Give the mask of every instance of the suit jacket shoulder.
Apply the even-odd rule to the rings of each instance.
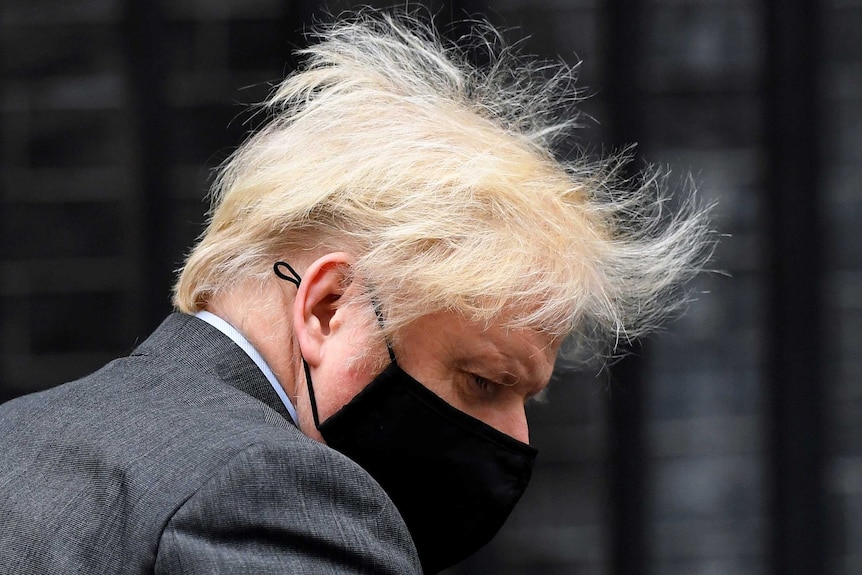
[[[289,420],[273,389],[254,363],[226,336],[198,319],[175,313],[128,357],[113,362],[86,378],[0,405],[0,572],[31,573],[220,573],[275,572],[402,573],[419,572],[417,557],[403,521],[380,487],[353,462],[301,433]]]

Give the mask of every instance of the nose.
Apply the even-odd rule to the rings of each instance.
[[[523,443],[529,444],[529,429],[525,410],[522,400],[516,409],[514,409],[512,418],[513,424],[513,430],[510,435]]]
[[[508,395],[504,404],[499,406],[496,415],[495,420],[491,425],[500,431],[523,443],[529,444],[529,430],[523,398],[517,394],[506,394]]]

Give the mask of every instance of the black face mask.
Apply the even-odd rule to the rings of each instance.
[[[315,425],[328,445],[358,463],[383,487],[400,512],[416,545],[423,568],[428,573],[436,573],[464,559],[484,545],[497,533],[526,488],[537,452],[533,448],[454,408],[400,368],[387,341],[391,364],[348,403],[324,422],[319,421],[310,373],[305,363],[306,378]],[[299,285],[299,275],[283,261],[274,265],[277,276]],[[295,277],[288,277],[279,270],[280,265],[287,267]]]

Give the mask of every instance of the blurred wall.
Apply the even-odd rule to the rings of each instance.
[[[606,372],[561,376],[546,403],[530,411],[532,439],[541,452],[531,487],[502,533],[488,547],[451,573],[536,574],[852,574],[862,572],[862,415],[862,249],[857,220],[862,211],[862,0],[497,0],[462,2],[426,2],[443,26],[466,15],[484,14],[541,57],[581,61],[581,84],[593,95],[582,108],[599,121],[586,123],[581,146],[610,149],[636,141],[639,160],[668,164],[681,179],[691,171],[704,200],[717,200],[715,225],[724,235],[714,266],[727,272],[698,279],[689,313]],[[313,0],[0,0],[0,400],[61,384],[129,351],[168,313],[171,276],[202,227],[211,172],[255,124],[240,104],[258,101],[293,65],[290,49],[303,44],[301,31],[321,10]],[[333,1],[333,13],[352,4]]]

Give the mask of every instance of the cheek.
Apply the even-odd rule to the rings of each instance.
[[[335,413],[354,398],[361,391],[387,366],[388,356],[370,355],[366,351],[362,352],[357,348],[350,346],[338,357],[331,356],[312,376],[319,417],[322,422]]]
[[[374,375],[369,373],[364,369],[360,369],[356,366],[349,366],[345,365],[334,369],[320,370],[319,375],[313,375],[314,390],[320,421],[324,421],[334,414],[370,383]]]
[[[318,367],[312,371],[312,378],[320,422],[323,422],[350,401],[372,381],[386,366],[388,360],[385,345],[362,333],[360,329],[344,330],[330,341]]]
[[[372,378],[383,371],[388,365],[390,361],[388,354],[368,354],[367,350],[361,350],[358,346],[344,361],[344,369],[348,377],[353,378],[357,378],[368,377],[369,383]]]

